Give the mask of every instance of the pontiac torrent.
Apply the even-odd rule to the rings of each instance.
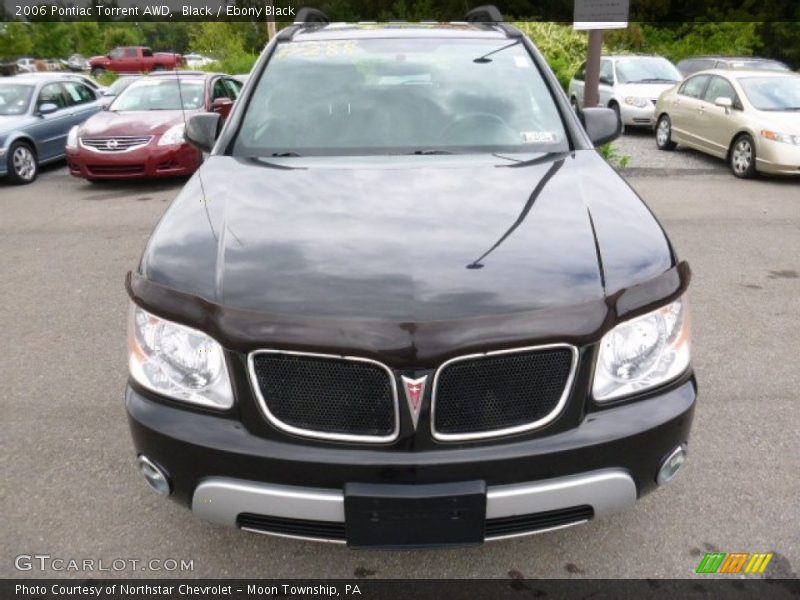
[[[670,481],[684,462],[697,391],[690,360],[690,322],[686,294],[690,272],[645,204],[594,149],[620,133],[617,117],[609,108],[586,109],[578,118],[535,45],[515,28],[492,20],[445,24],[331,24],[312,10],[308,18],[282,31],[266,48],[224,127],[214,113],[191,116],[185,136],[210,156],[167,210],[148,242],[138,268],[128,276],[130,373],[126,405],[141,472],[154,490],[185,504],[200,518],[254,532],[371,547],[466,545],[576,525],[631,507],[639,497]]]

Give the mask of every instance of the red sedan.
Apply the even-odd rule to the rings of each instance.
[[[109,107],[70,131],[67,141],[67,159],[71,175],[92,181],[116,179],[170,177],[191,175],[202,162],[202,154],[184,140],[184,126],[186,119],[197,112],[212,111],[227,117],[242,86],[240,82],[226,75],[197,72],[171,72],[149,75],[131,84]]]

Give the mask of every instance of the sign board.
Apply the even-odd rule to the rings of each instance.
[[[630,0],[575,0],[574,11],[574,29],[579,30],[627,28],[628,22]]]

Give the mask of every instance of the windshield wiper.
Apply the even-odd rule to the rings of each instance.
[[[294,151],[286,151],[282,152],[275,152],[270,155],[273,157],[298,157],[302,156],[298,153]]]
[[[454,154],[454,152],[438,149],[421,149],[406,153],[412,155],[450,155]]]

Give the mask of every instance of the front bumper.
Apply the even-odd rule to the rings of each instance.
[[[625,104],[623,101],[620,105],[620,113],[623,124],[627,126],[648,127],[652,128],[655,124],[655,105],[650,101],[647,106],[641,107]]]
[[[201,165],[202,157],[199,151],[187,143],[176,146],[158,146],[155,139],[145,146],[127,152],[100,152],[82,147],[67,149],[67,162],[71,175],[94,180],[132,179],[189,176]]]
[[[530,528],[515,535],[557,528],[546,524],[570,525],[617,512],[631,506],[637,497],[656,488],[656,475],[665,458],[688,439],[696,398],[694,376],[688,376],[678,385],[650,398],[588,413],[578,427],[536,439],[506,439],[487,444],[442,445],[442,449],[407,452],[337,446],[332,444],[290,443],[254,436],[237,419],[187,410],[147,397],[129,386],[125,401],[136,450],[158,464],[171,480],[174,498],[192,507],[195,514],[210,521],[261,532],[342,541],[343,503],[345,484],[354,483],[423,485],[481,480],[487,484],[487,540],[508,535],[490,535],[489,525],[513,518],[547,517],[530,520]],[[560,522],[555,516],[558,511],[573,511]],[[579,507],[590,509],[589,513],[573,512]]]
[[[759,138],[757,145],[756,152],[757,170],[764,173],[783,175],[800,175],[800,146]]]

